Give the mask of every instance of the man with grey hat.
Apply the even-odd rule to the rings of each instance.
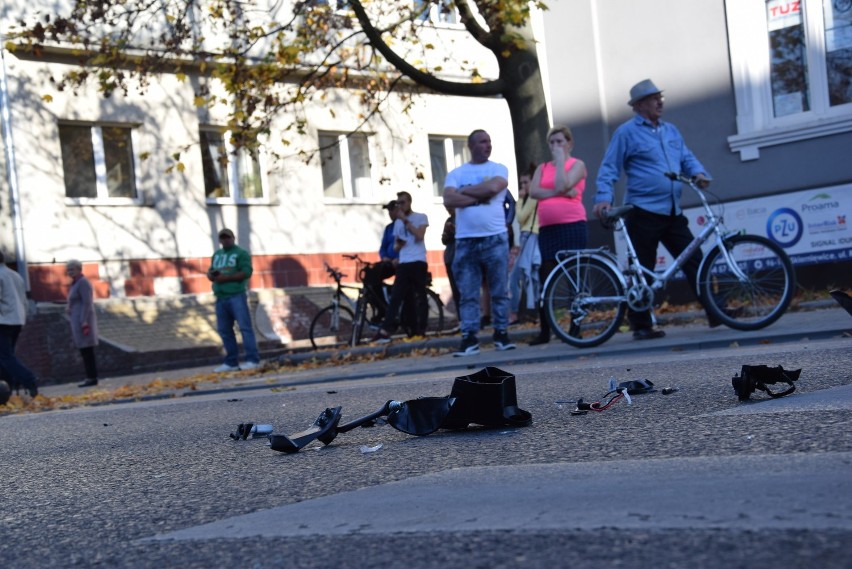
[[[624,172],[627,178],[627,188],[623,203],[634,205],[633,209],[626,219],[627,230],[634,245],[641,265],[652,272],[655,268],[657,248],[661,242],[673,257],[677,257],[694,239],[680,205],[683,184],[665,177],[666,172],[679,172],[695,178],[699,187],[705,188],[711,183],[707,171],[685,144],[683,137],[674,125],[661,119],[664,107],[663,93],[649,78],[631,87],[629,104],[636,115],[616,129],[602,161],[597,178],[594,212],[600,217],[613,204],[615,184]],[[664,331],[654,328],[650,311],[637,312],[629,311],[628,316],[636,340],[660,338],[665,335]],[[696,276],[701,260],[700,248],[683,267],[689,285],[697,297]],[[710,327],[720,324],[708,314]]]

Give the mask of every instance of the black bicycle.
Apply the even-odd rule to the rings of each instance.
[[[345,343],[353,347],[364,340],[365,332],[377,330],[380,323],[379,316],[385,313],[388,308],[392,286],[384,282],[380,291],[374,291],[368,286],[357,286],[342,283],[346,275],[326,264],[326,270],[336,283],[336,289],[331,300],[331,304],[321,309],[314,318],[310,327],[310,340],[314,348],[337,346]],[[428,319],[426,329],[426,334],[440,334],[444,328],[444,316],[443,303],[436,292],[427,287]],[[415,333],[415,316],[412,303],[404,300],[400,315],[400,327],[409,337]],[[345,259],[355,260],[359,278],[363,283],[365,271],[372,267],[370,263],[361,259],[358,255],[344,255]],[[431,286],[431,278],[427,286]]]

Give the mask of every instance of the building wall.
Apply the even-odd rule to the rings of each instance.
[[[210,287],[202,273],[217,244],[216,234],[221,227],[233,228],[239,244],[253,253],[257,267],[252,287],[326,284],[322,261],[327,258],[338,267],[345,262],[341,254],[356,253],[373,260],[388,216],[381,206],[403,189],[413,195],[413,208],[430,216],[426,239],[432,273],[439,279],[444,277],[440,236],[446,214],[440,198],[433,195],[428,141],[429,135],[465,137],[476,128],[488,128],[495,143],[493,158],[514,168],[511,125],[504,100],[430,95],[417,96],[410,108],[400,96],[391,96],[381,116],[371,119],[362,130],[371,134],[373,196],[343,201],[324,198],[320,159],[305,160],[298,150],[316,148],[318,131],[347,132],[358,127],[363,118],[356,90],[329,90],[322,99],[304,109],[307,128],[303,136],[285,130],[294,116],[283,116],[275,125],[267,143],[268,202],[260,204],[213,204],[205,200],[198,126],[225,124],[222,112],[199,110],[194,104],[195,77],[182,81],[168,74],[155,78],[143,93],[131,88],[127,95],[117,91],[106,99],[91,88],[72,93],[53,90],[49,81],[70,68],[56,60],[31,60],[6,51],[5,56],[10,95],[11,123],[21,195],[23,233],[32,295],[37,301],[63,298],[65,260],[80,259],[97,282],[99,296],[128,296],[206,291]],[[76,204],[66,199],[58,124],[65,121],[133,123],[136,176],[141,205]],[[1,247],[14,252],[13,234],[3,231]],[[9,202],[7,179],[1,184],[3,206]],[[450,30],[454,38],[461,38],[460,30]],[[175,170],[175,154],[182,168]],[[290,145],[279,142],[286,135]],[[9,213],[2,209],[5,224]]]
[[[649,77],[664,91],[666,102],[664,119],[676,124],[690,147],[715,179],[711,189],[723,202],[796,193],[802,190],[826,188],[836,197],[843,195],[852,179],[852,167],[847,157],[852,144],[852,104],[838,110],[849,124],[845,131],[761,148],[756,159],[747,159],[732,148],[728,138],[738,134],[738,121],[749,110],[735,100],[726,0],[708,2],[604,0],[582,0],[578,2],[553,2],[545,16],[545,38],[554,122],[572,126],[576,139],[574,155],[584,160],[589,168],[589,182],[584,200],[590,212],[593,204],[597,171],[612,132],[633,114],[627,104],[630,86]],[[845,270],[846,277],[835,267],[815,267],[816,274],[823,274],[811,285],[850,284],[852,270]],[[591,222],[590,231],[593,243],[612,244],[612,235]],[[684,192],[684,206],[697,205],[698,199]],[[813,271],[799,271],[800,281],[807,282]],[[615,200],[622,200],[623,179]]]

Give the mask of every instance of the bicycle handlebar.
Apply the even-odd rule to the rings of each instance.
[[[609,222],[614,222],[618,218],[622,217],[631,211],[635,207],[631,204],[627,204],[617,207],[613,207],[603,210],[602,215],[602,221]]]
[[[666,172],[664,175],[668,178],[673,181],[679,181],[687,184],[692,185],[696,182],[697,178],[695,177],[689,177],[682,173]]]
[[[325,268],[329,275],[339,284],[346,275],[342,273],[331,267],[328,263],[324,261]]]

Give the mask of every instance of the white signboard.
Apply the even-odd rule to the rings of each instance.
[[[773,31],[801,24],[802,22],[801,1],[797,0],[771,0],[766,3],[768,31]]]

